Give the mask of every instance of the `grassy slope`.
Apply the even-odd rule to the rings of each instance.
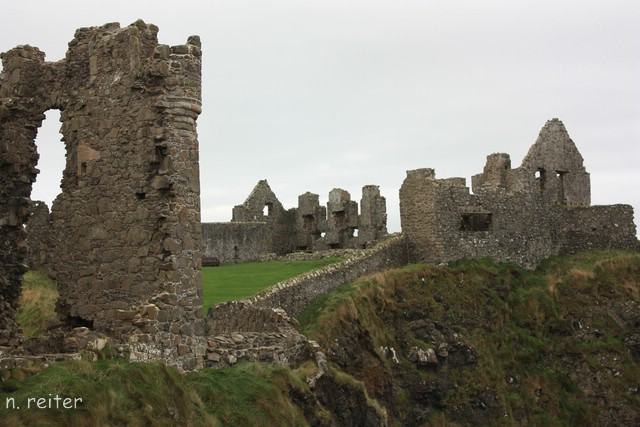
[[[19,381],[0,382],[0,426],[20,426],[24,425],[53,426],[149,425],[158,426],[227,426],[306,425],[301,409],[294,405],[289,396],[294,390],[300,395],[308,393],[306,386],[292,371],[253,364],[240,364],[232,368],[219,370],[208,370],[182,375],[173,368],[162,365],[103,360],[98,362],[68,361],[53,365],[38,374]],[[26,407],[31,397],[56,397],[82,398],[75,409],[37,409],[32,401],[30,410]],[[19,408],[4,408],[8,397]]]
[[[203,284],[203,307],[205,314],[209,307],[221,302],[246,298],[256,294],[263,289],[279,282],[311,270],[323,267],[339,260],[339,258],[327,258],[318,260],[289,262],[279,261],[252,263],[245,263],[225,265],[218,267],[206,267],[202,268]]]

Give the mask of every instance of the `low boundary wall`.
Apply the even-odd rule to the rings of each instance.
[[[261,331],[275,327],[273,312],[261,316],[256,314],[256,309],[280,309],[285,311],[288,316],[295,318],[317,297],[333,290],[344,284],[352,282],[362,276],[406,265],[407,261],[407,246],[403,235],[397,233],[372,248],[360,250],[352,256],[340,262],[295,277],[279,283],[265,290],[253,297],[238,301],[222,303],[210,308],[207,315],[207,333],[230,332],[229,326],[234,325],[242,330]],[[289,324],[290,318],[284,315],[281,325]],[[242,322],[238,323],[238,318],[244,318]],[[243,317],[242,312],[248,314]]]

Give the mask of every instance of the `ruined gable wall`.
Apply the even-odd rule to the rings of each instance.
[[[246,247],[249,251],[239,256],[246,260],[255,260],[257,255],[256,248],[264,247],[263,254],[272,253],[283,255],[294,250],[295,244],[294,230],[295,224],[295,213],[286,211],[268,184],[267,180],[260,180],[242,205],[235,206],[233,209],[232,222],[263,222],[268,224],[267,233],[262,236],[254,235],[261,238],[265,241],[249,243],[246,239],[246,229],[229,227],[225,231],[224,237],[237,242],[242,242],[241,246],[233,245],[233,247]],[[216,246],[230,247],[231,243],[225,242]],[[233,230],[237,230],[240,234],[233,236],[229,233]],[[230,253],[222,255],[224,259],[232,258]],[[233,257],[239,258],[234,252]]]
[[[590,177],[584,166],[582,157],[563,124],[560,120],[554,118],[548,121],[541,130],[537,139],[528,152],[520,168],[526,171],[529,177],[530,191],[542,193],[546,203],[550,205],[579,206],[585,207],[590,205]]]
[[[197,37],[192,37],[186,45],[171,47],[157,43],[157,27],[139,21],[125,28],[115,24],[77,30],[65,59],[54,64],[44,63],[44,55],[27,61],[26,56],[39,56],[25,48],[16,48],[3,56],[2,116],[2,144],[15,159],[10,163],[13,170],[24,163],[23,172],[7,180],[21,184],[21,189],[5,196],[0,206],[16,206],[28,202],[35,163],[34,133],[48,108],[61,109],[62,132],[67,154],[61,193],[52,206],[52,250],[51,269],[61,289],[57,311],[67,322],[84,324],[122,340],[142,340],[166,355],[175,353],[180,336],[202,332],[201,305],[201,282],[199,269],[201,229],[200,221],[198,146],[195,121],[201,109],[201,54]],[[15,71],[26,62],[36,71],[29,73]],[[18,215],[17,225],[24,222],[24,215]]]
[[[261,221],[268,222],[275,219],[284,213],[284,208],[268,184],[267,180],[260,180],[242,205],[234,207],[233,213],[232,222],[238,222]]]

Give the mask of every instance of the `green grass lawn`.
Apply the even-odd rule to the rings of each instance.
[[[279,261],[244,263],[202,268],[203,284],[203,307],[205,314],[209,307],[221,302],[243,299],[254,295],[260,291],[279,282],[311,270],[317,269],[340,260],[340,258],[335,257],[317,260],[288,262]]]

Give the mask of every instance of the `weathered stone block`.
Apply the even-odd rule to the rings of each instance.
[[[214,362],[220,362],[221,360],[221,356],[219,353],[213,352],[208,352],[207,355],[207,360]]]

